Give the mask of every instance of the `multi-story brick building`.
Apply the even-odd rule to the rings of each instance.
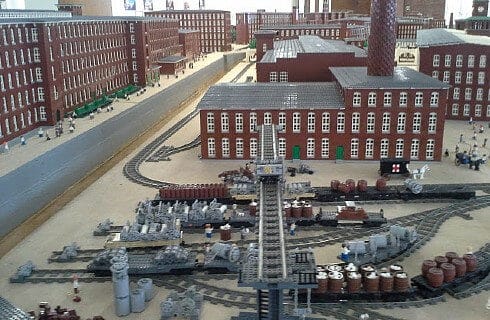
[[[371,4],[371,0],[331,0],[331,11],[350,11],[355,14],[369,15],[370,13]]]
[[[445,12],[446,0],[397,0],[397,16],[402,17],[426,17],[441,20],[445,20]]]
[[[75,15],[96,16],[112,16],[113,12],[112,13],[113,0],[58,0],[57,8],[61,11],[66,11],[71,12]]]
[[[181,50],[178,41],[178,21],[166,19],[124,18],[112,18],[77,17],[73,18],[6,19],[0,21],[0,121],[0,143],[9,140],[41,125],[53,125],[67,113],[102,96],[132,84],[143,86],[158,79],[159,71],[155,64],[160,57]]]
[[[397,20],[397,29],[396,33],[399,40],[411,39],[415,40],[417,37],[417,30],[440,28],[445,28],[445,20],[443,19],[424,18],[416,17],[398,17]]]
[[[473,7],[472,16],[465,19],[460,19],[456,20],[456,29],[461,30],[465,30],[468,34],[490,36],[490,17],[488,17],[489,1],[487,0],[473,0]]]
[[[208,53],[218,51],[227,51],[231,50],[231,25],[230,12],[228,11],[216,10],[170,10],[166,11],[151,11],[145,12],[145,16],[156,17],[161,17],[175,19],[179,20],[180,28],[187,29],[195,29],[200,31],[200,47],[203,52]]]
[[[200,43],[200,32],[197,30],[183,29],[179,29],[179,43],[182,47],[182,56],[186,56],[189,60],[193,60],[200,56],[201,52]]]
[[[2,9],[0,12],[0,19],[17,18],[69,18],[73,15],[69,12],[50,10],[30,10],[8,9]]]
[[[449,93],[446,115],[450,119],[468,119],[472,116],[475,121],[490,121],[490,87],[489,83],[490,67],[488,60],[490,56],[490,37],[469,35],[460,30],[440,29],[419,31],[417,40],[420,56],[420,63],[419,70],[424,73],[442,81],[452,86]]]

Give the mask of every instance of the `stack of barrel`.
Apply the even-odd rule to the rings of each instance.
[[[219,183],[214,184],[197,184],[175,185],[171,185],[160,188],[159,193],[160,198],[164,200],[195,199],[203,199],[224,198],[228,196],[226,184]]]
[[[367,181],[365,180],[358,180],[357,185],[357,189],[356,186],[355,180],[351,179],[347,179],[344,184],[343,182],[342,184],[339,180],[332,180],[331,183],[331,190],[334,191],[344,193],[349,193],[357,191],[356,190],[356,188],[358,192],[366,192],[367,190]]]
[[[311,204],[307,202],[294,200],[292,203],[286,202],[284,202],[283,207],[283,209],[285,213],[286,218],[291,218],[289,217],[298,218],[305,218],[309,219],[313,217],[313,209]]]
[[[231,226],[228,224],[227,224],[223,226],[220,226],[220,240],[223,241],[227,241],[231,240]]]
[[[465,254],[462,258],[455,252],[448,252],[443,256],[437,256],[432,260],[424,260],[421,269],[422,275],[427,281],[429,285],[435,288],[441,287],[444,283],[448,283],[459,277],[463,277],[468,272],[476,271],[477,263],[476,256],[470,253]]]

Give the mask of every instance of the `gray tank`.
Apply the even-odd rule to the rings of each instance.
[[[165,301],[160,304],[161,316],[160,320],[166,320],[175,318],[175,316],[193,320],[199,320],[201,316],[203,297],[198,291],[197,293],[195,286],[191,286],[183,293],[179,293],[172,291]]]
[[[115,312],[117,316],[125,316],[129,314],[131,310],[130,307],[130,292],[128,272],[128,267],[127,263],[121,262],[117,262],[112,265],[110,269],[112,273],[113,286],[115,302]]]

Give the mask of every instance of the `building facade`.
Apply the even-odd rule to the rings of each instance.
[[[10,140],[38,126],[52,125],[63,118],[67,113],[96,99],[132,84],[142,86],[158,80],[159,70],[155,62],[160,57],[179,48],[177,31],[178,24],[177,20],[134,18],[129,19],[113,18],[91,18],[79,17],[64,19],[14,19],[0,20],[0,129],[0,143]]]
[[[112,16],[112,0],[58,0],[57,6],[60,11],[64,11],[73,12],[73,15],[98,16]]]
[[[397,0],[397,17],[423,17],[432,18],[440,20],[445,20],[445,12],[446,0]]]
[[[202,52],[207,53],[218,51],[231,51],[231,20],[229,11],[213,10],[169,10],[167,11],[151,11],[145,12],[145,15],[151,17],[159,17],[175,19],[179,20],[179,27],[185,29],[195,29],[200,31],[200,45]]]
[[[490,17],[488,17],[489,1],[487,0],[473,0],[473,7],[472,16],[465,19],[460,19],[456,20],[456,30],[465,30],[469,34],[477,35],[490,36]]]
[[[199,57],[202,51],[200,45],[200,33],[198,30],[180,29],[179,32],[179,43],[182,47],[182,56],[186,56],[188,60],[193,60]]]
[[[478,36],[470,35],[458,30],[435,29],[433,30],[423,30],[418,32],[417,44],[420,54],[420,63],[419,70],[424,73],[451,85],[449,93],[446,115],[450,119],[463,119],[467,120],[472,117],[475,121],[490,121],[490,87],[489,83],[490,67],[488,60],[490,56],[490,38],[485,36]]]

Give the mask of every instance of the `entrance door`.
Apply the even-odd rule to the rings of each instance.
[[[342,146],[337,146],[336,149],[336,160],[343,160],[344,158],[344,147]]]
[[[293,145],[292,154],[292,159],[295,160],[299,160],[300,158],[300,146],[296,145],[294,147]]]
[[[61,113],[59,109],[57,109],[56,112],[56,122],[59,122],[61,119]]]

